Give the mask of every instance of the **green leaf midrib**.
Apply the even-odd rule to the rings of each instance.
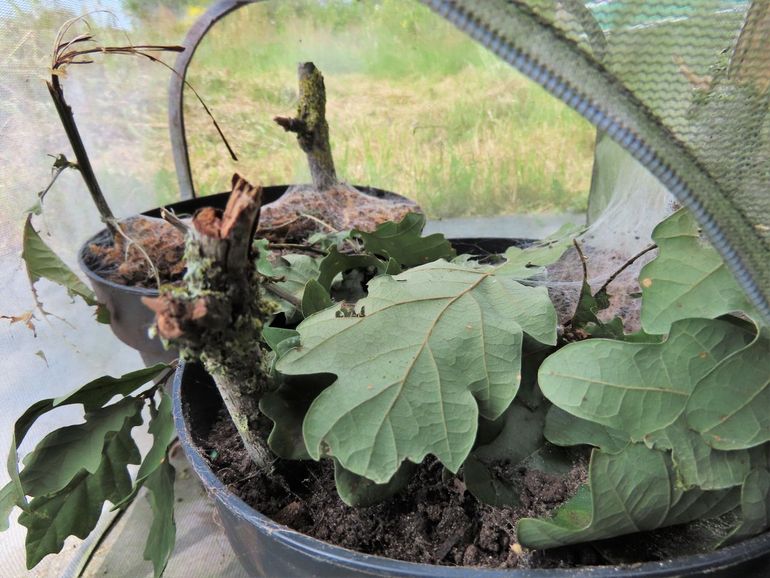
[[[377,429],[376,439],[396,402],[401,398],[405,385],[417,361],[427,346],[439,383],[440,381],[440,374],[436,360],[429,346],[429,342],[435,328],[451,305],[474,289],[494,272],[479,273],[479,279],[454,297],[418,299],[391,304],[373,312],[371,316],[396,306],[400,306],[427,301],[449,300],[443,308],[438,311],[435,319],[431,324],[426,336],[418,347],[417,351],[408,367],[400,379],[384,387],[367,401],[374,399],[393,385],[398,385],[398,391],[393,397],[388,406],[388,411],[383,413],[383,419]],[[446,418],[441,422],[444,429],[445,435],[443,439],[447,452],[453,454],[448,441],[449,433],[446,427]],[[441,401],[440,405],[443,418],[445,416],[443,392],[439,386],[438,390]],[[340,335],[358,324],[363,318],[357,318],[356,322],[347,326],[340,331]],[[344,416],[340,416],[336,421],[330,423],[327,432],[333,428]],[[367,469],[371,462],[372,452],[367,455]],[[436,268],[440,270],[456,270],[451,268]],[[474,302],[479,304],[474,298]]]
[[[566,378],[585,383],[605,385],[610,387],[614,387],[618,389],[633,391],[647,391],[679,395],[687,398],[690,394],[685,392],[657,387],[649,387],[627,386],[608,382],[596,379],[588,379],[562,373],[551,370],[547,374],[557,377]]]

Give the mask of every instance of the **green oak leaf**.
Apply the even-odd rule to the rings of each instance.
[[[346,470],[335,459],[335,467],[334,471],[336,488],[339,496],[347,505],[354,507],[369,507],[395,495],[406,488],[416,467],[414,463],[404,462],[398,470],[388,482],[383,484],[377,484],[363,477]]]
[[[686,417],[689,427],[700,433],[711,447],[723,450],[735,450],[753,447],[770,440],[770,334],[770,330],[763,328],[753,342],[724,360],[697,384],[687,404]]]
[[[603,339],[591,339],[569,344],[549,357],[540,368],[539,381],[542,392],[553,404],[574,415],[627,433],[633,441],[641,441],[645,435],[671,425],[684,410],[697,383],[724,359],[746,345],[753,337],[750,332],[726,321],[703,319],[688,319],[675,322],[667,339],[661,343],[632,343]]]
[[[399,222],[390,221],[379,225],[374,232],[366,232],[358,230],[353,231],[353,236],[361,239],[366,250],[374,255],[389,259],[395,259],[402,267],[413,267],[441,259],[450,260],[457,256],[449,241],[442,234],[436,233],[422,238],[421,234],[426,222],[425,216],[418,213],[409,213]]]
[[[148,533],[145,549],[143,555],[144,559],[152,562],[154,569],[154,578],[160,578],[167,564],[174,547],[176,538],[176,528],[174,516],[174,490],[175,468],[169,463],[167,455],[159,466],[147,477],[145,483],[153,516],[153,520]]]
[[[311,279],[307,283],[303,292],[302,299],[302,313],[305,318],[317,312],[332,306],[334,303],[328,292],[318,281]]]
[[[131,429],[142,423],[141,412],[142,403],[133,403],[133,413],[126,416],[120,429],[107,435],[97,451],[100,461],[98,468],[92,473],[83,468],[62,488],[55,492],[34,498],[27,509],[21,515],[18,521],[28,529],[26,540],[26,556],[28,569],[34,568],[47,554],[59,552],[68,536],[72,535],[82,539],[90,533],[98,522],[105,501],[116,503],[131,491],[131,478],[127,468],[127,464],[139,464],[140,454],[131,436]]]
[[[747,476],[742,486],[740,503],[741,507],[741,519],[739,524],[725,539],[722,545],[736,542],[760,533],[770,527],[770,472],[766,469],[760,468],[751,471]]]
[[[262,328],[261,336],[265,343],[269,346],[272,351],[277,351],[280,343],[288,339],[299,337],[299,333],[293,329],[289,329],[270,326],[266,326]]]
[[[332,246],[329,251],[328,255],[321,260],[319,266],[319,270],[318,283],[329,292],[336,275],[352,269],[363,269],[370,268],[374,269],[379,273],[385,273],[388,268],[388,262],[379,259],[371,255],[348,255],[339,253],[336,246]],[[401,272],[399,267],[394,272],[391,268],[391,273]]]
[[[544,435],[547,440],[556,445],[566,447],[580,445],[588,445],[596,447],[609,454],[623,451],[631,442],[630,437],[625,432],[591,421],[577,417],[555,406],[551,406],[545,418]]]
[[[274,266],[274,271],[277,277],[284,279],[276,284],[282,289],[292,295],[301,302],[305,286],[310,279],[317,280],[320,274],[319,265],[320,260],[306,255],[288,254],[282,257],[279,263]],[[280,311],[284,312],[291,318],[296,315],[294,306],[289,303],[272,296],[280,304]]]
[[[657,257],[642,268],[639,278],[643,293],[641,319],[644,330],[650,333],[666,334],[674,321],[692,317],[713,318],[735,311],[742,311],[753,315],[753,307],[716,250],[700,236],[697,223],[692,215],[685,209],[680,209],[659,224],[654,230],[652,236],[659,248]]]
[[[647,448],[642,444],[632,444],[619,453],[607,454],[598,449],[593,451],[589,468],[589,481],[574,497],[557,509],[550,519],[525,518],[519,521],[517,531],[519,542],[529,548],[544,549],[607,538],[684,523],[701,518],[716,517],[734,509],[738,502],[737,488],[710,492],[695,490],[684,492],[676,488],[670,464],[665,453]]]
[[[503,429],[496,438],[487,444],[478,446],[470,453],[463,466],[463,478],[467,488],[477,499],[495,506],[518,506],[521,489],[521,470],[523,466],[529,466],[535,456],[549,447],[543,436],[544,420],[548,408],[545,404],[533,411],[515,400],[503,415],[504,421]],[[562,460],[564,467],[560,473],[568,472],[572,464],[571,460]]]
[[[141,487],[145,484],[147,479],[165,462],[169,446],[176,437],[176,430],[173,419],[171,398],[165,392],[161,392],[161,401],[156,409],[150,408],[150,419],[148,431],[153,437],[153,443],[150,449],[142,461],[131,491],[119,502],[114,502],[114,509],[123,508],[132,502]]]
[[[255,239],[253,243],[253,248],[256,252],[256,268],[258,273],[266,278],[273,279],[280,277],[269,257],[270,257],[271,252],[269,248],[269,240],[265,239]]]
[[[723,451],[712,449],[698,433],[688,428],[685,419],[681,417],[671,425],[660,431],[649,434],[645,439],[645,443],[651,448],[672,451],[672,462],[677,475],[677,483],[684,489],[697,487],[703,490],[712,490],[723,489],[741,485],[751,469],[750,453],[746,450],[732,451]]]
[[[526,287],[491,268],[470,268],[439,261],[406,271],[398,276],[378,276],[369,283],[369,296],[358,302],[357,315],[337,316],[340,308],[327,309],[303,321],[298,327],[302,343],[276,363],[279,372],[289,375],[336,373],[338,380],[314,400],[303,423],[304,436],[309,454],[316,460],[322,455],[334,455],[345,469],[379,483],[387,482],[406,458],[418,464],[428,454],[436,455],[449,470],[457,472],[474,443],[479,415],[494,420],[508,408],[518,389],[522,340],[524,332],[543,343],[556,344],[556,315],[545,288]]]
[[[17,504],[16,489],[12,481],[1,488],[0,491],[0,533],[6,530],[10,527],[9,518],[12,511]]]
[[[351,230],[343,230],[345,231],[327,232],[318,232],[313,234],[308,238],[307,243],[310,245],[318,245],[322,250],[327,251],[334,246],[340,248],[345,241],[351,237]]]
[[[294,460],[311,459],[305,444],[302,429],[302,424],[309,407],[319,394],[333,382],[333,377],[328,375],[315,375],[298,377],[286,376],[280,376],[280,385],[276,390],[265,393],[260,401],[260,410],[275,424],[268,438],[268,444],[273,452],[281,458]],[[299,345],[298,338],[295,345]]]
[[[623,335],[623,329],[622,322],[617,317],[610,323],[606,325],[596,316],[598,312],[609,307],[609,298],[605,290],[594,295],[588,282],[584,279],[575,312],[571,321],[571,326],[576,329],[591,327],[590,334],[595,337],[605,337],[609,338],[622,339]],[[619,328],[616,324],[620,322]]]
[[[157,377],[163,372],[171,369],[170,365],[163,363],[159,363],[152,366],[122,375],[121,377],[103,376],[93,380],[80,388],[66,395],[50,400],[53,407],[82,403],[86,412],[94,411],[102,407],[114,397],[128,395],[134,392],[140,387],[148,383]]]
[[[511,247],[507,249],[504,255],[506,263],[500,267],[501,273],[517,278],[526,279],[545,272],[545,266],[556,262],[564,253],[568,249],[573,246],[573,239],[580,229],[572,225],[563,225],[558,231],[544,239],[525,248]]]
[[[65,288],[70,296],[79,296],[87,305],[97,307],[97,321],[109,324],[109,313],[105,307],[97,302],[96,296],[56,254],[42,239],[33,226],[30,215],[26,218],[23,234],[22,257],[25,263],[34,298],[42,311],[45,311],[40,304],[35,287],[38,280],[44,278]]]
[[[107,435],[119,431],[128,417],[135,415],[142,403],[134,398],[127,398],[115,404],[85,414],[85,423],[60,428],[45,436],[24,460],[25,467],[21,472],[21,482],[26,494],[35,497],[53,493],[63,489],[83,468],[89,473],[94,473],[102,464],[102,449]]]
[[[86,411],[96,411],[113,397],[119,395],[128,395],[169,368],[165,363],[156,365],[123,375],[119,378],[104,376],[90,382],[67,395],[57,398],[44,399],[36,402],[15,422],[11,446],[7,461],[7,468],[11,481],[2,491],[2,525],[7,525],[10,499],[7,494],[12,493],[15,504],[24,509],[28,506],[26,500],[27,490],[22,485],[19,472],[18,459],[18,449],[29,430],[38,418],[57,407],[82,403]]]

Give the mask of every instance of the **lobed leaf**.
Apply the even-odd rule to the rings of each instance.
[[[295,460],[310,459],[303,435],[302,427],[305,416],[311,404],[325,388],[331,384],[332,380],[330,376],[320,375],[299,378],[288,376],[282,377],[281,384],[276,390],[268,392],[261,398],[259,408],[264,414],[273,421],[274,425],[268,438],[268,444],[273,452],[281,458]]]
[[[400,272],[398,265],[393,266],[389,261],[383,261],[371,255],[348,255],[339,253],[336,246],[332,246],[329,251],[328,255],[320,261],[319,268],[318,283],[327,291],[331,290],[332,283],[337,275],[346,271],[360,268],[362,269],[371,268],[381,273],[387,272],[392,274]]]
[[[302,313],[303,317],[307,317],[317,312],[332,306],[333,302],[328,292],[318,281],[311,279],[307,283],[303,292],[302,299]]]
[[[295,330],[278,327],[268,326],[264,326],[262,329],[261,336],[265,342],[272,351],[277,351],[279,344],[285,340],[297,337],[298,339],[299,335]]]
[[[556,315],[545,288],[526,287],[491,268],[470,268],[438,261],[395,276],[379,276],[369,283],[369,296],[359,302],[356,316],[337,316],[340,308],[327,309],[305,320],[298,328],[302,343],[279,360],[276,369],[285,374],[335,373],[338,380],[313,401],[302,425],[308,452],[316,460],[322,455],[334,455],[345,469],[381,484],[388,481],[406,458],[417,463],[429,454],[436,455],[449,470],[456,472],[470,451],[475,438],[479,415],[495,420],[509,406],[518,389],[523,332],[542,342],[556,343]]]
[[[741,506],[741,520],[734,530],[725,538],[724,543],[733,543],[760,533],[770,527],[770,472],[766,469],[761,468],[750,471],[742,487],[740,502]]]
[[[770,331],[764,327],[754,341],[727,358],[697,384],[687,404],[686,417],[689,427],[700,433],[709,445],[716,449],[733,450],[749,448],[770,440],[770,355]]]
[[[166,462],[168,448],[177,435],[173,419],[171,398],[165,392],[161,392],[161,400],[156,410],[152,408],[148,431],[153,437],[153,443],[148,452],[143,459],[130,492],[125,493],[123,499],[117,502],[113,501],[114,509],[121,508],[132,502],[139,490],[150,476]]]
[[[379,484],[346,470],[335,459],[335,467],[334,472],[336,489],[339,496],[347,505],[354,507],[369,507],[395,495],[406,488],[415,469],[415,465],[405,461],[391,479],[387,483]]]
[[[99,449],[100,464],[93,473],[83,468],[60,490],[34,498],[18,520],[28,529],[26,539],[26,556],[28,569],[34,568],[47,554],[60,552],[66,538],[71,535],[83,539],[92,531],[99,519],[105,501],[118,502],[131,490],[131,478],[127,468],[127,464],[139,464],[140,454],[131,436],[131,429],[142,423],[141,412],[142,404],[133,399],[132,413],[126,415],[120,429],[107,435]]]
[[[662,452],[650,449],[641,444],[631,444],[620,453],[608,454],[598,450],[593,451],[589,468],[589,482],[573,498],[557,509],[551,519],[521,519],[517,527],[517,535],[520,543],[526,547],[543,549],[613,537],[687,522],[700,518],[715,517],[735,508],[738,502],[737,489],[708,492],[693,490],[686,492],[676,489],[674,479],[666,455]]]
[[[547,409],[546,404],[534,410],[514,401],[503,415],[504,425],[498,436],[489,443],[476,447],[467,458],[463,466],[463,478],[467,488],[477,499],[495,506],[516,506],[520,504],[521,481],[519,472],[523,466],[533,467],[536,460],[542,456],[546,461],[540,460],[537,469],[549,466],[549,473],[554,473],[553,468],[557,468],[557,473],[567,473],[573,463],[549,451],[549,445],[543,436],[544,422]]]
[[[273,264],[270,259],[271,252],[269,248],[270,243],[268,239],[255,239],[252,245],[254,251],[256,252],[255,265],[257,272],[264,277],[270,279],[274,279],[279,277]]]
[[[155,578],[160,578],[167,564],[174,547],[176,538],[176,529],[174,515],[174,488],[175,470],[166,457],[161,463],[147,478],[145,482],[153,515],[153,520],[150,527],[143,556],[145,560],[150,560],[153,565]]]
[[[624,450],[631,442],[630,438],[627,433],[598,423],[577,417],[555,406],[551,406],[546,416],[544,430],[544,435],[547,440],[554,444],[565,447],[581,445],[589,445],[600,449],[606,453],[617,453]]]
[[[659,224],[654,230],[652,236],[659,248],[657,257],[642,268],[639,278],[643,296],[641,315],[642,327],[649,333],[665,334],[676,321],[687,318],[714,318],[730,312],[742,311],[752,315],[753,307],[716,250],[700,236],[697,223],[692,215],[685,209],[680,209]]]
[[[34,286],[39,279],[44,278],[65,288],[70,296],[78,296],[84,300],[87,305],[97,307],[97,321],[109,324],[109,313],[102,305],[98,303],[95,295],[55,253],[42,239],[33,226],[30,215],[26,218],[23,234],[22,257],[25,263],[31,287],[36,300],[40,306]]]
[[[450,242],[439,232],[422,238],[421,234],[426,222],[425,216],[418,213],[409,213],[399,222],[390,221],[379,225],[375,231],[370,233],[358,230],[353,230],[352,235],[361,239],[366,250],[371,253],[387,259],[394,259],[403,267],[412,267],[443,259],[449,261],[457,255]]]
[[[280,263],[276,264],[273,268],[275,275],[283,279],[277,284],[280,288],[289,293],[301,302],[306,284],[311,280],[317,280],[320,274],[319,265],[320,260],[306,255],[288,254],[283,256]],[[279,303],[281,311],[285,312],[288,318],[295,314],[295,309],[293,305],[280,299],[276,299]]]
[[[658,432],[654,432],[646,437],[645,442],[648,446],[656,449],[671,450],[673,466],[676,472],[678,485],[686,490],[695,487],[705,490],[723,489],[742,485],[752,466],[748,450],[732,451],[724,451],[716,450],[709,446],[701,435],[687,427],[686,421],[681,417],[673,424]]]
[[[15,423],[7,464],[7,469],[12,481],[2,491],[2,525],[7,525],[7,518],[12,508],[7,507],[10,502],[9,493],[13,494],[14,503],[23,509],[27,508],[26,491],[20,479],[18,463],[18,447],[22,442],[31,427],[39,417],[57,407],[75,404],[83,404],[86,411],[94,411],[106,403],[115,395],[127,395],[159,375],[162,371],[167,370],[169,366],[165,364],[158,364],[154,366],[126,374],[119,378],[104,376],[90,382],[65,396],[40,400],[32,405]]]
[[[633,441],[640,441],[646,435],[672,424],[685,409],[697,383],[723,360],[746,345],[752,338],[751,333],[727,320],[685,319],[674,324],[666,341],[659,343],[632,343],[602,339],[592,339],[570,344],[550,356],[539,369],[539,382],[544,395],[555,405],[574,415],[627,433]]]
[[[126,398],[113,405],[85,414],[85,423],[60,428],[45,436],[32,452],[27,455],[24,461],[25,466],[20,475],[22,485],[26,494],[35,497],[53,493],[63,489],[83,468],[89,473],[95,473],[102,464],[102,450],[107,436],[122,429],[127,418],[135,414],[142,403],[133,398]]]
[[[505,255],[506,263],[500,267],[500,273],[516,278],[525,279],[544,273],[546,266],[559,260],[566,250],[573,246],[573,237],[580,229],[572,225],[565,225],[552,235],[525,248],[511,247],[506,250]]]

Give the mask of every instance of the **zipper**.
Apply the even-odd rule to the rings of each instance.
[[[471,7],[461,6],[462,0],[420,0],[426,5],[476,41],[582,115],[590,122],[607,133],[665,185],[674,196],[691,211],[714,247],[719,252],[741,286],[766,322],[770,322],[770,302],[752,273],[728,240],[722,228],[700,199],[680,176],[654,152],[653,147],[613,116],[599,104],[567,82],[558,74],[512,43],[499,32],[484,24],[481,18],[474,14],[475,2],[466,2]],[[479,6],[483,6],[487,0],[477,0]]]

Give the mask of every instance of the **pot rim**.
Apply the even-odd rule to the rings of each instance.
[[[483,578],[527,578],[560,577],[629,578],[638,577],[651,578],[676,577],[685,572],[714,571],[736,565],[770,552],[770,531],[710,553],[689,555],[667,560],[612,566],[589,566],[565,569],[501,569],[423,564],[366,554],[340,547],[306,535],[276,522],[252,508],[225,486],[208,465],[195,444],[183,409],[182,398],[182,381],[188,362],[181,361],[175,373],[172,388],[173,416],[180,442],[191,465],[206,488],[207,492],[234,514],[254,526],[262,533],[270,536],[296,552],[355,570],[385,572],[391,576],[416,576],[459,578],[471,575]]]

